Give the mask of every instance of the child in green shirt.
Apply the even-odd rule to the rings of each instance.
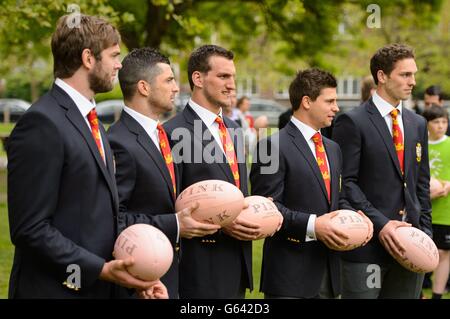
[[[432,287],[433,295],[433,299],[440,299],[444,291],[449,276],[450,266],[450,196],[448,196],[450,189],[450,138],[445,135],[448,125],[448,112],[442,107],[435,105],[424,111],[423,115],[428,122],[429,140],[429,153],[430,173],[432,178],[437,179],[431,182],[432,214],[433,238],[439,250],[439,264],[437,268],[434,272],[434,278]],[[441,187],[434,185],[439,185],[439,180],[442,184]]]

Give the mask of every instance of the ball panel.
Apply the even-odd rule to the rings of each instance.
[[[280,220],[282,217],[275,204],[269,199],[262,196],[250,196],[245,198],[245,202],[250,206],[243,210],[239,216],[250,222],[252,222],[261,225],[261,230],[263,237],[271,236],[277,229],[279,225]]]
[[[396,231],[397,236],[405,248],[405,254],[403,258],[393,256],[402,266],[411,271],[421,273],[431,272],[437,268],[439,261],[439,252],[433,240],[424,232],[414,227],[398,227]]]
[[[173,256],[173,248],[167,236],[155,227],[145,224],[136,224],[127,228],[120,234],[115,243],[114,250],[114,255],[116,259],[126,259],[132,256],[134,260],[134,264],[127,269],[135,277],[143,280],[152,281],[161,278],[168,270],[172,264]]]
[[[192,213],[193,218],[201,222],[217,224],[223,226],[232,222],[242,210],[244,205],[244,197],[239,188],[232,184],[221,180],[205,180],[191,185],[184,190],[179,196],[176,201],[175,206],[176,211],[188,208],[196,202],[199,202],[199,208]]]
[[[352,250],[361,246],[365,241],[369,234],[369,226],[365,221],[362,216],[355,212],[350,210],[339,210],[339,212],[332,220],[333,224],[340,230],[349,236],[349,238],[347,241],[347,246],[335,250],[344,251]]]

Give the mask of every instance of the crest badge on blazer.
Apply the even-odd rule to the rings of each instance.
[[[416,159],[419,164],[421,161],[422,151],[422,147],[420,143],[417,143],[416,146]]]

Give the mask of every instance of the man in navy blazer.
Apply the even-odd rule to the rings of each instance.
[[[16,248],[11,272],[9,298],[114,298],[114,282],[130,288],[146,289],[153,285],[133,277],[125,270],[134,260],[111,260],[116,234],[116,223],[118,199],[114,175],[113,156],[104,130],[96,117],[94,97],[95,93],[111,91],[116,73],[120,68],[120,36],[116,29],[104,20],[80,14],[78,27],[71,25],[70,16],[62,16],[52,37],[55,82],[51,90],[38,100],[21,118],[11,134],[8,150],[8,204],[11,239]]]
[[[223,48],[213,45],[206,45],[197,49],[191,54],[188,64],[188,77],[193,95],[183,111],[164,125],[171,140],[175,161],[179,163],[181,183],[180,191],[197,182],[210,179],[224,180],[234,184],[238,183],[245,197],[248,193],[246,166],[243,145],[242,134],[234,134],[239,126],[231,120],[222,116],[222,108],[230,105],[230,96],[235,92],[235,69],[233,61],[233,53]],[[182,239],[183,252],[180,263],[180,298],[244,298],[246,288],[252,288],[252,278],[251,241],[260,235],[260,230],[258,225],[241,221],[239,217],[232,224],[213,235],[200,238]],[[238,170],[233,174],[231,166],[224,153],[219,131],[220,130],[218,120],[223,122],[233,141]]]
[[[414,86],[417,69],[412,49],[404,45],[394,44],[379,49],[371,59],[370,66],[371,72],[377,86],[377,90],[370,99],[359,107],[339,116],[336,121],[333,133],[333,139],[340,144],[344,158],[343,177],[346,198],[353,207],[363,210],[374,224],[374,238],[365,247],[343,254],[343,298],[419,298],[423,276],[404,269],[393,259],[392,255],[401,256],[404,250],[395,233],[397,227],[417,226],[431,236],[431,208],[429,190],[428,133],[425,119],[406,108],[402,102],[409,97]]]
[[[340,293],[339,275],[339,266],[336,253],[330,250],[344,247],[348,238],[331,223],[331,219],[336,215],[339,208],[353,209],[340,197],[342,156],[338,145],[320,134],[320,129],[329,126],[339,109],[337,105],[336,80],[330,73],[317,69],[308,69],[298,73],[288,89],[293,112],[293,116],[286,126],[277,133],[259,142],[252,167],[250,177],[253,195],[272,197],[284,219],[280,230],[264,241],[261,277],[261,288],[267,298],[285,299],[298,298],[333,298]],[[360,212],[362,218],[367,221],[364,215]]]
[[[119,80],[126,104],[120,118],[108,131],[108,137],[114,154],[116,170],[116,177],[119,196],[119,231],[133,224],[140,223],[148,223],[162,230],[168,237],[174,248],[174,257],[171,267],[161,280],[167,286],[170,298],[178,298],[178,280],[179,242],[180,238],[190,238],[215,233],[221,226],[201,223],[194,220],[191,215],[191,209],[187,209],[176,214],[174,205],[180,186],[176,165],[173,165],[173,180],[170,171],[170,158],[168,167],[161,144],[165,138],[160,138],[161,125],[159,120],[163,113],[172,111],[176,94],[179,90],[172,72],[169,59],[150,47],[132,50],[122,61],[122,68],[119,72]]]

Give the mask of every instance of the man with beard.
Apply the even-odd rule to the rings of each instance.
[[[167,297],[167,291],[161,283],[145,282],[130,275],[126,269],[134,263],[133,259],[113,260],[112,253],[116,235],[116,220],[118,209],[118,198],[114,175],[113,157],[105,132],[96,115],[94,97],[95,93],[111,91],[115,77],[120,67],[120,35],[114,27],[105,21],[95,17],[80,15],[78,25],[72,26],[69,16],[62,16],[59,20],[51,42],[54,64],[55,83],[49,92],[40,98],[22,117],[11,134],[8,151],[8,202],[11,239],[16,248],[10,281],[9,298],[114,298],[115,283],[131,288],[139,289],[144,297]]]
[[[132,50],[122,61],[122,68],[119,72],[119,79],[125,102],[125,106],[120,118],[108,131],[108,137],[114,153],[116,168],[116,177],[119,196],[119,229],[138,223],[145,223],[154,225],[164,232],[172,243],[173,247],[178,247],[179,237],[189,238],[207,235],[216,232],[221,226],[201,223],[194,220],[191,215],[191,209],[186,209],[175,214],[175,200],[179,192],[178,173],[177,168],[173,162],[171,152],[166,133],[158,119],[165,113],[173,110],[175,94],[179,91],[170,64],[169,59],[150,47]],[[175,249],[173,262],[169,270],[161,280],[167,286],[170,298],[178,298],[178,267],[179,249]]]
[[[180,191],[197,182],[210,179],[224,180],[239,187],[245,196],[248,194],[246,164],[244,159],[242,139],[238,139],[233,133],[238,128],[237,124],[222,115],[222,109],[230,105],[230,95],[235,92],[235,67],[233,61],[233,53],[221,47],[213,45],[205,45],[193,51],[188,62],[188,77],[192,92],[191,98],[183,111],[164,125],[171,141],[175,160],[179,164],[180,174]],[[260,228],[256,225],[244,222],[238,217],[233,224],[224,228],[212,235],[200,238],[182,239],[182,257],[180,263],[180,298],[244,298],[246,288],[252,288],[251,251],[251,241],[259,236]]]

